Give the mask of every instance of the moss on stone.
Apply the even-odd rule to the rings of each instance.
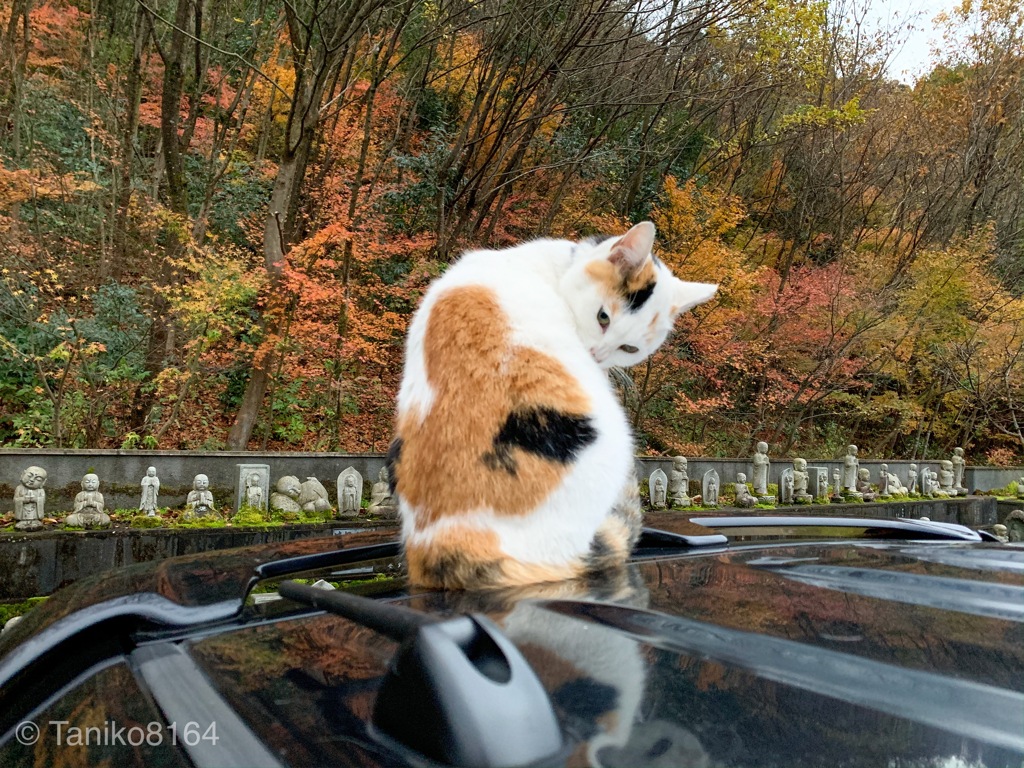
[[[29,610],[47,599],[44,595],[43,597],[33,597],[23,601],[12,603],[0,603],[0,627],[10,619],[16,617],[21,616],[28,612]]]

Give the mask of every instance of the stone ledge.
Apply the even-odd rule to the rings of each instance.
[[[10,601],[51,594],[59,588],[85,577],[109,570],[178,556],[246,546],[344,534],[360,530],[397,528],[397,523],[337,520],[329,523],[297,524],[266,528],[226,527],[191,529],[141,529],[119,528],[91,531],[53,531],[33,533],[6,532],[0,535],[0,601]]]

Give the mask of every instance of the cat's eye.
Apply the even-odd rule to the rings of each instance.
[[[631,354],[638,352],[638,348],[634,346],[626,344],[619,347],[619,350]]]
[[[597,320],[599,324],[603,328],[607,328],[610,323],[610,317],[603,307],[599,311],[597,315]]]

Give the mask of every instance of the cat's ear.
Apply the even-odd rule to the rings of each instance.
[[[613,246],[608,259],[618,270],[623,277],[627,277],[637,272],[644,264],[650,255],[656,234],[654,224],[648,221],[644,221],[634,226]]]
[[[708,301],[716,294],[718,288],[717,284],[696,283],[674,279],[671,312],[673,319],[683,312]]]

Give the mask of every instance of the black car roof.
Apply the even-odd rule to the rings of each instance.
[[[934,765],[956,758],[968,765],[1021,765],[1024,746],[1024,549],[993,544],[894,538],[894,528],[874,528],[859,520],[862,535],[850,541],[702,542],[691,527],[697,546],[673,550],[670,541],[654,537],[646,554],[612,579],[483,593],[416,592],[386,584],[385,600],[436,618],[477,613],[495,622],[529,662],[549,697],[566,744],[559,760],[569,764],[640,765]],[[373,703],[396,655],[397,643],[356,622],[284,600],[228,612],[228,593],[259,578],[338,573],[347,559],[338,552],[301,542],[304,547],[279,546],[265,565],[266,550],[229,553],[221,571],[207,558],[150,569],[152,594],[194,615],[198,623],[164,624],[150,616],[124,657],[170,643],[182,653],[274,758],[292,764],[417,764],[416,755],[383,737],[373,724]],[[394,544],[381,543],[363,554],[379,558],[395,554]],[[7,649],[0,671],[9,673],[20,652]],[[197,572],[214,582],[203,605]],[[18,692],[16,672],[2,690]],[[285,568],[283,554],[305,557]],[[73,612],[54,620],[48,631],[74,616]],[[17,702],[0,692],[4,707]],[[103,591],[85,584],[87,596]]]

